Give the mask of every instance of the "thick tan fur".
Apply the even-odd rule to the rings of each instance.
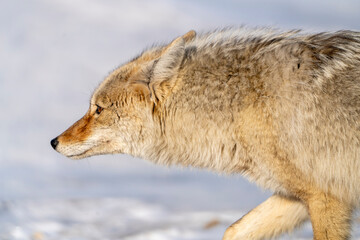
[[[241,173],[262,187],[272,190],[277,194],[235,223],[226,233],[223,239],[259,239],[274,237],[299,225],[309,216],[313,226],[315,239],[348,239],[350,235],[350,224],[353,210],[359,206],[360,186],[360,32],[342,31],[332,33],[304,34],[298,31],[282,32],[266,29],[252,29],[240,28],[220,30],[199,35],[192,31],[164,46],[158,46],[147,50],[131,61],[115,70],[104,80],[93,94],[89,110],[85,116],[57,138],[56,151],[73,158],[81,158],[99,154],[124,153],[150,160],[156,163],[170,165],[176,164],[210,169],[222,173]]]

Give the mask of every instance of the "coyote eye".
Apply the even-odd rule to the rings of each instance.
[[[97,108],[95,112],[97,113],[95,114],[100,114],[103,110],[103,108],[99,106],[97,106]]]

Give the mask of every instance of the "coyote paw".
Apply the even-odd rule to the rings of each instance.
[[[236,234],[237,232],[233,226],[229,226],[226,230],[225,232],[222,240],[236,240]]]

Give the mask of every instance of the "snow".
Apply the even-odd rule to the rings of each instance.
[[[0,239],[27,240],[94,240],[100,239],[107,240],[123,239],[130,240],[216,240],[221,238],[227,226],[244,213],[240,211],[175,211],[156,204],[150,204],[140,200],[121,198],[96,198],[92,199],[49,199],[3,202],[0,206],[0,211],[3,219],[7,221],[2,221]],[[283,236],[282,239],[312,239],[311,225],[307,223],[304,227],[292,234]],[[358,226],[353,237],[360,240],[360,228]]]
[[[301,28],[310,30],[360,29],[360,2],[356,0],[338,1],[292,1],[278,0],[270,2],[265,0],[223,1],[158,0],[148,1],[55,0],[51,1],[39,0],[0,1],[0,101],[1,105],[0,124],[0,240],[41,240],[142,239],[151,240],[220,239],[227,226],[267,198],[272,193],[262,191],[239,176],[223,176],[201,170],[162,167],[128,156],[99,156],[79,161],[71,161],[52,150],[49,143],[51,139],[58,135],[86,112],[90,94],[111,70],[135,56],[144,48],[156,42],[165,42],[192,29],[200,32],[223,26],[246,24],[253,26],[274,25],[283,29]],[[309,223],[291,235],[285,235],[280,239],[312,239],[311,227]],[[354,220],[354,239],[360,239],[359,220]]]
[[[2,205],[2,213],[6,212],[8,219],[13,219],[1,227],[1,231],[6,238],[10,236],[15,240],[46,239],[67,239],[71,240],[94,239],[155,240],[211,240],[220,239],[227,226],[232,223],[233,219],[244,214],[243,212],[229,211],[172,211],[157,205],[150,204],[132,199],[101,198],[81,200],[79,199],[67,200],[56,200],[16,201]]]

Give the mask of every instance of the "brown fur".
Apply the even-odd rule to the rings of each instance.
[[[225,234],[224,240],[237,239],[259,239],[273,237],[298,226],[309,216],[313,226],[315,239],[348,239],[350,235],[350,223],[353,210],[359,205],[360,189],[358,183],[360,176],[360,33],[343,31],[333,33],[303,34],[298,31],[282,32],[266,29],[251,30],[243,28],[221,30],[197,36],[193,30],[165,46],[153,47],[111,73],[93,94],[89,111],[85,117],[58,137],[56,150],[73,159],[108,153],[125,153],[151,160],[156,163],[170,165],[175,164],[205,168],[227,173],[241,173],[259,185],[275,192],[274,196],[234,224]],[[102,110],[100,114],[96,113],[99,106]],[[270,226],[276,220],[278,224]]]

